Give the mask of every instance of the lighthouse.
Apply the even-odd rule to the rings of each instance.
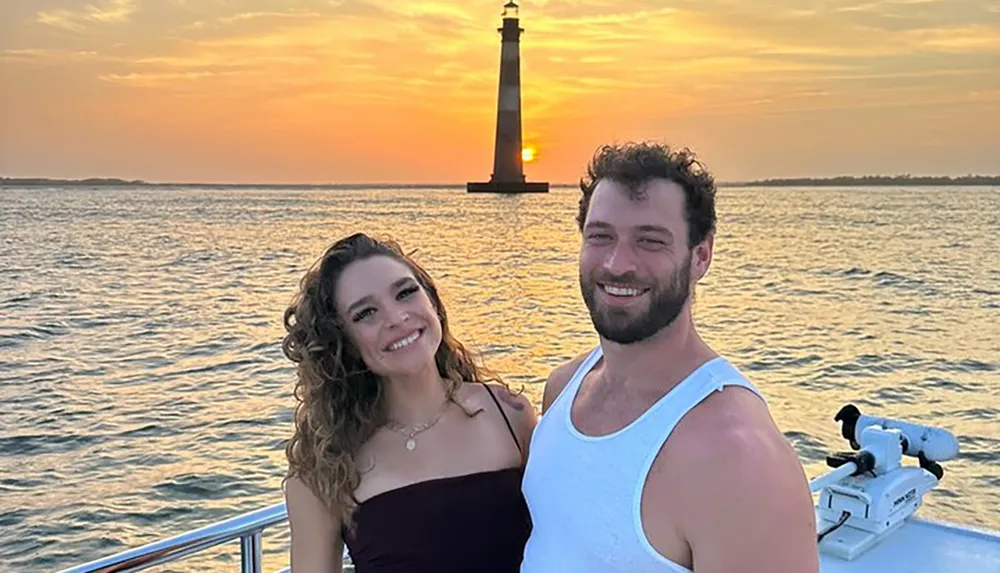
[[[501,46],[499,87],[493,165],[493,172],[488,182],[468,182],[467,192],[492,193],[547,193],[550,185],[546,182],[528,182],[523,172],[519,45],[520,35],[524,30],[519,26],[519,6],[512,0],[504,5],[502,25],[498,30],[501,34]]]

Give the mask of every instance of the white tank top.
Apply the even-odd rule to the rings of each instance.
[[[603,354],[599,345],[585,360],[538,423],[530,442],[529,457],[522,485],[533,523],[533,529],[525,549],[520,573],[542,573],[691,572],[686,568],[665,558],[648,541],[641,524],[641,495],[647,474],[663,444],[682,417],[713,392],[728,386],[741,386],[761,396],[757,390],[736,368],[723,358],[716,358],[702,365],[625,428],[605,436],[593,437],[580,433],[571,422],[570,409],[585,374],[591,370]]]

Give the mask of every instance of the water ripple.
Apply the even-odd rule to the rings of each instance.
[[[557,364],[592,347],[596,340],[577,287],[576,189],[523,197],[472,196],[450,190],[293,191],[176,189],[170,190],[12,190],[0,189],[0,512],[0,562],[15,571],[55,570],[277,502],[285,469],[284,448],[292,423],[294,369],[281,353],[282,315],[303,273],[335,238],[359,230],[395,237],[430,269],[447,304],[456,337],[483,352],[486,363],[539,404],[543,381]],[[996,317],[1000,302],[1000,260],[982,254],[1000,252],[1000,194],[970,189],[958,194],[902,189],[722,189],[719,195],[719,228],[711,272],[698,287],[694,314],[704,337],[762,388],[779,425],[813,476],[826,469],[825,456],[848,447],[832,417],[844,403],[856,403],[866,412],[942,425],[958,434],[962,452],[920,511],[931,517],[1000,529],[1000,426],[1000,344]],[[287,566],[288,528],[265,534],[265,571]],[[204,571],[231,571],[235,552],[229,547],[184,562]]]

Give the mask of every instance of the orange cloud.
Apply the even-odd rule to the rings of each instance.
[[[42,24],[74,31],[80,31],[90,24],[107,24],[128,22],[130,17],[137,7],[136,0],[105,0],[101,3],[87,5],[81,10],[58,9],[38,12],[37,21]]]

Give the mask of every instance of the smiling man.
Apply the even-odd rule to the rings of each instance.
[[[601,344],[554,370],[545,386],[542,417],[533,436],[523,487],[535,526],[525,550],[522,573],[586,572],[813,573],[818,571],[815,516],[806,477],[796,453],[773,422],[766,403],[751,382],[700,338],[691,315],[692,291],[711,264],[716,221],[714,181],[689,151],[648,143],[602,147],[589,164],[577,219],[582,235],[579,263],[580,288]]]

